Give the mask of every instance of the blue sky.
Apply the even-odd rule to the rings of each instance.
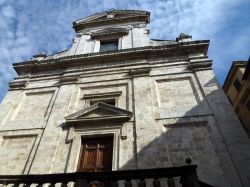
[[[69,48],[75,33],[72,28],[72,22],[78,19],[95,13],[104,11],[112,8],[117,9],[136,9],[151,11],[150,37],[156,39],[174,40],[182,32],[192,35],[194,40],[205,39],[210,39],[209,58],[214,60],[213,68],[220,83],[223,84],[224,80],[233,60],[247,60],[250,54],[250,0],[159,0],[157,1],[151,0],[70,0],[0,0],[0,85],[0,102],[8,90],[8,83],[16,74],[12,67],[12,63],[28,60],[35,54],[42,52],[50,54]]]

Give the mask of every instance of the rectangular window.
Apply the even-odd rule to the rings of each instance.
[[[250,110],[250,99],[249,99],[246,104],[246,106],[249,112]]]
[[[239,90],[240,92],[241,86],[241,85],[240,81],[236,78],[234,82],[234,86],[238,92]]]
[[[92,105],[96,103],[101,102],[114,106],[115,106],[115,102],[116,104],[115,99],[103,99],[101,100],[90,100],[90,105]]]
[[[100,52],[113,51],[117,51],[118,49],[118,40],[114,40],[112,41],[100,41]]]

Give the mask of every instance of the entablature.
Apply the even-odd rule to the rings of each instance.
[[[41,60],[42,61],[34,60],[18,63],[13,63],[14,68],[19,75],[57,70],[65,70],[69,68],[88,66],[98,65],[103,66],[103,64],[107,64],[105,62],[111,63],[127,61],[142,60],[148,60],[161,57],[183,56],[183,54],[202,53],[206,55],[209,43],[209,40],[202,40],[198,41],[184,42],[180,44],[175,44],[160,46],[153,46],[136,48],[124,49],[116,51],[94,53],[78,55],[62,57],[57,59]]]

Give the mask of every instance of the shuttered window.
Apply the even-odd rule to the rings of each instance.
[[[113,142],[113,137],[95,137],[93,138],[82,138],[82,145],[80,157],[80,161],[78,169],[78,171],[88,171],[92,172],[103,171],[111,171],[112,169],[112,162]]]

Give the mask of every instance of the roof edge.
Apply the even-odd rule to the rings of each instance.
[[[231,78],[233,74],[234,70],[236,67],[237,66],[245,66],[247,61],[233,61],[231,66],[229,70],[225,80],[222,87],[224,90],[225,91],[226,91],[229,81]]]
[[[131,21],[144,21],[147,23],[151,22],[150,21],[150,12],[146,11],[138,10],[115,10],[111,9],[103,12],[94,14],[81,19],[79,19],[73,22],[73,27],[76,32],[85,28],[87,28],[95,26],[104,25],[108,23],[117,23]],[[123,15],[127,14],[129,16],[118,17],[117,19],[115,16],[111,18],[104,19],[100,19],[101,17],[111,15],[115,15],[118,14]]]

